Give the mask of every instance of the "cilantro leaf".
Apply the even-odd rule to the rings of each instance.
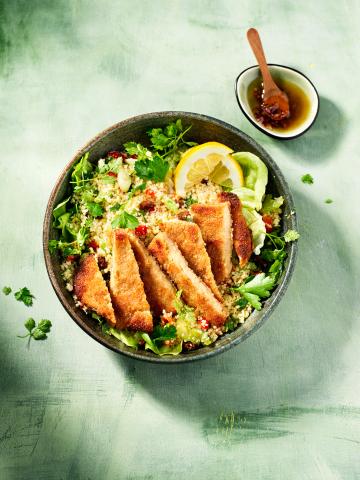
[[[155,154],[152,159],[148,159],[138,160],[135,163],[135,171],[138,177],[147,180],[152,180],[155,182],[160,182],[164,181],[170,167],[169,163],[165,160],[159,155]]]
[[[155,150],[161,151],[164,157],[172,153],[177,150],[180,145],[185,145],[192,146],[197,144],[193,142],[188,142],[183,139],[184,135],[190,130],[191,126],[184,129],[180,118],[176,122],[172,122],[163,128],[154,128],[150,129],[147,133],[149,135],[152,146]]]
[[[43,340],[47,338],[47,333],[49,333],[52,325],[51,321],[45,319],[39,321],[38,326],[33,318],[28,318],[24,324],[25,328],[27,329],[29,333],[23,336],[17,336],[20,338],[25,338],[27,337],[34,338],[34,340]]]
[[[198,203],[198,201],[191,196],[187,196],[189,197],[186,197],[184,202],[187,208],[188,207],[189,207],[194,204]]]
[[[286,243],[291,242],[297,240],[300,236],[300,234],[295,230],[291,230],[290,228],[284,235],[284,239]]]
[[[35,327],[36,324],[34,319],[33,318],[29,318],[25,321],[24,325],[27,330],[31,333],[31,332]]]
[[[90,176],[93,170],[93,166],[88,159],[89,155],[88,151],[79,161],[74,167],[71,176],[71,182],[78,188],[84,185],[86,181]]]
[[[118,215],[114,218],[111,224],[114,229],[117,228],[124,228],[135,229],[139,224],[139,223],[138,219],[134,216],[130,214],[125,211],[123,211]]]
[[[325,201],[326,204],[330,204],[334,202],[333,201],[331,198],[327,198]]]
[[[132,155],[136,155],[139,160],[148,158],[147,153],[148,152],[147,148],[140,144],[132,141],[133,142],[128,142],[124,144],[124,147],[127,153],[132,156]]]
[[[31,335],[31,337],[35,339],[36,340],[42,340],[47,338],[47,336],[45,332],[44,332],[40,329],[39,328],[35,328]]]
[[[4,286],[2,290],[3,292],[6,296],[10,294],[12,290],[11,287],[5,286]]]
[[[37,328],[44,332],[44,333],[48,333],[50,331],[52,324],[53,323],[49,320],[45,319],[39,321]]]
[[[156,325],[151,336],[152,339],[155,344],[158,344],[166,340],[176,339],[176,329],[175,325],[170,324],[166,324],[165,326]]]
[[[100,217],[104,214],[104,210],[102,206],[98,203],[94,202],[88,202],[87,205],[88,210],[90,214],[91,215],[96,218],[96,217]]]
[[[245,298],[241,298],[235,302],[235,306],[236,305],[240,307],[240,309],[244,309],[247,306],[248,302]]]
[[[260,298],[266,298],[270,296],[270,290],[274,287],[275,279],[271,276],[266,276],[265,273],[260,273],[246,283],[238,287],[233,287],[233,291],[234,290],[238,292],[257,310],[261,310],[261,305]]]
[[[32,306],[33,302],[33,298],[35,298],[31,293],[27,287],[23,287],[18,291],[14,293],[15,299],[22,302],[27,306]]]
[[[314,180],[311,174],[306,174],[301,177],[301,181],[305,184],[309,184],[310,185],[314,183]]]

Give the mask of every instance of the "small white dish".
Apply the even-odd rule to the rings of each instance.
[[[310,108],[308,114],[301,124],[293,128],[283,132],[267,128],[257,121],[250,107],[248,100],[248,90],[249,86],[260,74],[260,70],[258,66],[253,66],[246,69],[240,73],[235,82],[235,93],[240,108],[249,121],[257,128],[264,133],[274,138],[285,140],[296,138],[305,133],[314,123],[319,110],[319,96],[315,87],[309,79],[302,73],[290,67],[274,64],[268,64],[271,73],[282,77],[295,84],[303,90],[310,100]]]

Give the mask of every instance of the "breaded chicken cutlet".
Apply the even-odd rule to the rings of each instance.
[[[151,332],[153,328],[153,321],[150,307],[145,294],[143,282],[140,277],[139,268],[132,250],[128,234],[125,230],[119,229],[113,231],[113,244],[112,261],[110,279],[110,291],[112,300],[117,318],[117,328],[138,331]]]
[[[252,235],[250,230],[247,225],[246,220],[242,212],[242,205],[240,199],[236,194],[228,192],[222,192],[218,195],[221,202],[229,202],[232,220],[233,236],[233,245],[239,259],[240,267],[244,267],[248,262],[251,256],[253,250]]]
[[[227,316],[225,309],[221,303],[216,299],[209,288],[190,268],[187,262],[177,246],[168,236],[165,232],[160,232],[152,240],[148,248],[162,266],[169,276],[181,291],[185,302],[190,306],[195,308],[199,314],[209,321],[212,326],[221,326],[225,323]]]
[[[171,220],[164,223],[160,227],[178,247],[190,267],[204,282],[211,290],[218,301],[223,301],[222,297],[215,281],[211,268],[211,264],[209,256],[206,250],[204,241],[201,234],[200,228],[194,223],[181,220]]]
[[[109,325],[114,327],[116,324],[116,319],[109,292],[104,279],[101,273],[94,255],[88,255],[82,259],[74,278],[74,293],[83,306],[87,307],[106,319]]]
[[[232,242],[232,222],[229,202],[214,204],[195,204],[191,206],[191,210],[193,217],[195,223],[199,226],[201,233],[206,245],[206,249],[210,258],[212,270],[217,283],[221,283],[229,278],[232,268],[232,260],[231,262],[233,240]]]
[[[137,238],[133,233],[129,233],[129,238],[137,262],[139,267],[140,275],[144,284],[144,287],[147,299],[154,314],[158,317],[164,310],[168,312],[176,313],[174,305],[176,298],[176,290],[164,272],[163,272],[155,259],[146,248],[142,241]]]

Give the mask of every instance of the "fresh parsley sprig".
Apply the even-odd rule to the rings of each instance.
[[[35,298],[34,295],[32,295],[30,291],[27,287],[24,287],[22,288],[16,292],[14,294],[16,300],[24,303],[28,307],[33,305],[33,299]]]
[[[233,287],[232,290],[238,292],[257,310],[261,310],[262,306],[260,300],[262,298],[266,298],[270,296],[270,292],[274,286],[276,280],[271,276],[266,276],[264,272],[256,275],[249,281],[238,287]]]
[[[167,340],[171,340],[176,338],[176,326],[171,324],[167,324],[163,326],[159,325],[156,325],[151,336],[152,341],[158,346],[162,344],[163,342]]]
[[[35,340],[43,340],[47,338],[47,333],[49,333],[52,325],[51,321],[46,319],[40,320],[37,326],[34,318],[29,318],[25,321],[24,325],[26,329],[29,333],[22,336],[18,336],[18,338],[25,338],[29,337]]]

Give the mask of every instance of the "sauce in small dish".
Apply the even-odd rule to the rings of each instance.
[[[311,106],[310,98],[304,91],[304,90],[294,83],[280,76],[275,75],[274,79],[279,88],[287,94],[289,100],[290,112],[290,117],[279,120],[275,120],[263,105],[262,94],[263,96],[263,87],[261,75],[257,77],[249,84],[247,94],[249,105],[253,114],[257,121],[267,128],[279,131],[290,131],[299,126],[304,122],[309,114]]]
[[[281,65],[273,64],[268,64],[271,75],[279,89],[288,95],[290,114],[288,118],[283,118],[279,120],[274,120],[275,115],[266,114],[266,106],[262,105],[262,77],[258,66],[253,66],[246,69],[239,74],[235,82],[235,93],[240,108],[247,119],[259,130],[269,136],[277,139],[284,140],[292,139],[298,137],[304,133],[312,126],[316,119],[319,108],[319,97],[316,89],[312,83],[305,75],[293,68]]]

